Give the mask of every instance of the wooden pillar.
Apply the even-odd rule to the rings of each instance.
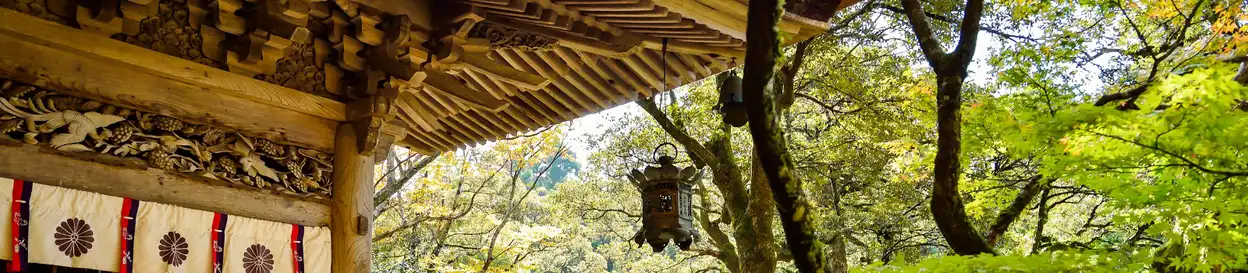
[[[330,227],[332,238],[332,273],[346,273],[351,272],[366,273],[371,271],[371,227],[374,207],[372,201],[374,192],[373,183],[373,160],[371,156],[361,155],[357,141],[358,136],[352,123],[348,122],[339,125],[336,132],[332,182],[332,210]]]

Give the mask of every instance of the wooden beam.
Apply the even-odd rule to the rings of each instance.
[[[507,102],[495,98],[487,93],[471,89],[458,80],[442,72],[434,71],[428,71],[425,81],[426,87],[431,87],[440,93],[460,100],[472,106],[493,112],[499,111],[508,106]]]
[[[573,104],[560,100],[559,103],[554,103],[548,100],[549,92],[554,88],[550,86],[542,90],[538,90],[527,92],[542,103],[533,105],[536,107],[545,106],[555,114],[562,117],[566,120],[570,120],[576,118],[572,113],[574,110]],[[504,49],[496,50],[504,60],[514,67],[521,69],[527,72],[537,73],[537,71],[527,65],[527,61],[523,60],[519,53]],[[561,107],[567,110],[555,109],[550,108]]]
[[[650,84],[646,83],[636,71],[623,69],[625,65],[621,64],[622,61],[613,59],[599,59],[599,62],[605,66],[616,75],[620,75],[627,83],[635,89],[634,91],[645,97],[649,97],[652,93],[652,87]]]
[[[738,39],[745,40],[748,7],[742,2],[727,0],[654,0],[655,4],[664,7],[673,12],[680,13],[683,17],[691,19],[710,28],[721,32]],[[779,31],[797,35],[804,27],[811,27],[816,25],[808,21],[797,20],[798,17],[786,17],[777,23]],[[827,25],[821,26],[826,31]],[[851,3],[856,1],[846,1]]]
[[[332,211],[331,226],[332,272],[344,273],[348,272],[367,273],[371,271],[371,239],[374,214],[373,197],[373,157],[361,155],[357,145],[357,136],[351,123],[342,123],[337,129],[335,141],[335,155],[333,164],[332,185],[333,198],[330,206]]]
[[[483,55],[479,54],[467,54],[461,57],[460,61],[474,71],[491,76],[496,79],[512,84],[520,88],[528,90],[536,90],[544,87],[550,82],[545,78],[518,70],[489,59]]]
[[[172,205],[272,221],[310,226],[327,226],[330,220],[330,207],[327,203],[249,188],[238,187],[228,182],[189,177],[143,167],[143,163],[124,158],[92,153],[63,154],[51,148],[7,142],[0,145],[0,176],[31,181],[36,183]]]
[[[399,107],[402,114],[409,117],[418,125],[427,132],[443,128],[437,122],[437,118],[433,117],[433,114],[426,111],[426,106],[416,98],[415,93],[407,92],[403,92],[395,103]]]
[[[80,57],[112,62],[152,76],[189,85],[200,91],[219,92],[267,105],[331,120],[342,121],[346,119],[345,105],[340,102],[298,91],[167,55],[154,51],[61,25],[7,9],[0,9],[0,32],[22,40],[50,48]],[[93,71],[84,68],[80,73]]]
[[[655,4],[668,8],[668,10],[681,14],[683,17],[692,19],[698,23],[705,25],[709,28],[719,31],[738,39],[745,40],[746,20],[731,15],[727,12],[714,10],[714,8],[703,4],[696,0],[654,0]]]
[[[745,52],[743,48],[717,47],[699,43],[693,43],[677,41],[673,39],[669,39],[668,44],[668,51],[673,52],[695,55],[704,55],[708,54],[731,57],[741,58],[745,58]],[[649,38],[643,41],[642,46],[646,48],[658,51],[662,49],[662,40],[657,38]]]
[[[0,9],[0,65],[0,75],[51,90],[191,121],[231,129],[249,135],[324,151],[332,150],[333,131],[338,119],[345,119],[345,105],[334,101],[333,112],[344,111],[338,114],[318,116],[286,107],[273,106],[274,101],[286,101],[293,105],[312,105],[296,96],[283,96],[284,92],[267,89],[273,97],[268,103],[258,102],[256,97],[239,96],[237,92],[223,89],[256,91],[276,86],[137,47],[77,30],[57,25],[6,9]],[[65,36],[49,36],[44,33],[58,33]]]

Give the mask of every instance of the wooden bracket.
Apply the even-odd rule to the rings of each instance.
[[[155,0],[127,0],[121,2],[121,10],[123,17],[123,32],[129,35],[138,35],[141,27],[141,21],[151,16],[158,14],[158,5],[159,1]]]
[[[217,0],[218,11],[217,12],[216,28],[223,32],[235,35],[245,35],[247,31],[247,19],[237,15],[238,10],[243,8],[243,0]]]
[[[403,141],[407,134],[407,124],[398,118],[394,118],[382,126],[379,138],[376,144],[373,156],[374,158],[374,162],[384,162],[390,151],[390,148],[394,143]]]
[[[357,135],[357,145],[361,155],[370,156],[377,150],[379,142],[384,142],[381,138],[383,129],[390,121],[394,119],[397,108],[394,104],[399,94],[399,87],[389,86],[380,90],[374,95],[357,100],[348,105],[348,122],[352,122]]]
[[[356,35],[356,39],[365,44],[376,46],[381,45],[384,39],[385,33],[377,27],[382,21],[381,12],[371,8],[361,7],[359,15],[351,19],[352,24]]]
[[[211,13],[210,7],[208,5],[208,0],[188,0],[188,9],[189,13],[188,22],[191,27],[198,30],[206,20],[211,21],[207,16]]]
[[[253,76],[257,74],[271,74],[276,72],[277,68],[277,61],[283,57],[287,48],[292,45],[292,41],[277,35],[272,35],[264,30],[256,29],[239,42],[241,43],[235,46],[236,50],[232,50],[227,53],[227,64],[232,72],[248,76]]]
[[[94,9],[83,6],[78,6],[76,16],[77,21],[84,30],[88,30],[109,36],[123,31],[123,19],[117,16],[118,10],[120,6],[119,0],[101,0],[98,7]]]

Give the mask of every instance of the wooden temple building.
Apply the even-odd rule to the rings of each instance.
[[[743,63],[747,6],[744,0],[0,0],[0,151],[0,209],[9,212],[0,236],[15,241],[0,248],[7,269],[20,271],[28,263],[119,272],[370,272],[373,166],[395,144],[427,155],[471,146],[566,121],[702,79]],[[791,1],[778,28],[786,46],[827,31],[830,14],[856,1]]]

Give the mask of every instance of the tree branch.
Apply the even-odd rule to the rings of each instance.
[[[1123,92],[1113,93],[1104,95],[1097,100],[1094,104],[1096,106],[1103,106],[1111,102],[1122,100],[1133,100],[1143,94],[1152,83],[1145,83]],[[1120,109],[1130,109],[1131,106],[1127,104],[1122,104]],[[1138,110],[1138,107],[1134,108]]]
[[[1241,61],[1239,69],[1234,79],[1237,82],[1244,86],[1248,86],[1248,61]],[[1248,56],[1244,56],[1245,59],[1248,60]]]
[[[1167,150],[1165,150],[1155,145],[1148,145],[1137,141],[1131,140],[1119,136],[1084,130],[1087,132],[1098,135],[1126,142],[1145,148],[1159,152],[1166,155],[1180,160],[1188,166],[1203,172],[1228,176],[1248,176],[1248,171],[1235,171],[1215,170],[1198,164],[1183,156]]]
[[[640,98],[635,103],[648,113],[665,132],[689,151],[691,155],[697,157],[693,159],[703,162],[713,170],[717,172],[721,172],[719,161],[715,157],[707,148],[701,145],[698,141],[676,126],[669,118],[655,103],[652,98]]]
[[[807,49],[810,43],[810,39],[795,44],[795,52],[790,62],[780,69],[781,75],[779,82],[782,87],[782,94],[779,100],[780,107],[786,109],[792,105],[795,99],[796,88],[794,86],[794,81],[804,61]]]
[[[980,29],[985,32],[997,35],[1005,38],[1027,40],[1027,41],[1036,42],[1037,38],[1006,33],[1000,30],[980,25]],[[958,20],[929,12],[923,12],[927,17],[934,20],[952,24],[958,23]],[[903,8],[899,7],[882,4],[874,4],[878,7],[896,13],[905,15],[907,13]]]
[[[999,238],[1007,231],[1009,227],[1022,213],[1028,206],[1044,185],[1053,181],[1051,179],[1046,181],[1038,175],[1031,178],[1007,208],[1000,213],[992,226],[986,239],[988,245],[995,245]]]
[[[953,53],[963,68],[963,74],[965,74],[965,68],[969,66],[972,60],[976,46],[984,4],[984,0],[968,0],[967,2],[963,20],[960,27],[960,33],[958,42]]]
[[[374,197],[374,206],[379,206],[401,190],[418,172],[440,156],[438,155],[433,155],[431,156],[426,156],[414,166],[404,171],[401,178],[394,180],[397,183],[387,183]]]
[[[936,38],[924,12],[921,3],[917,0],[903,0],[901,1],[910,24],[916,35],[921,50],[932,67],[939,67],[938,63],[942,61],[945,54],[944,50],[940,43]]]

